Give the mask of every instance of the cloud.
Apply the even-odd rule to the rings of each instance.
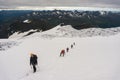
[[[32,6],[30,7],[34,6],[32,7],[36,6],[40,6],[42,7],[49,6],[72,6],[87,7],[106,7],[110,8],[108,7],[115,8],[120,8],[120,4],[119,6],[120,2],[120,0],[0,0],[0,8],[4,8],[2,9],[7,8],[13,8],[25,6]]]

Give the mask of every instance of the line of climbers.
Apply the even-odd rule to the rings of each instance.
[[[37,64],[38,66],[38,61],[37,60],[38,58],[36,54],[30,53],[30,64],[32,67],[34,73],[35,73],[37,69],[36,66]],[[60,56],[63,56],[64,58],[65,52],[64,48],[62,51],[61,49]],[[70,47],[72,50],[73,46],[75,46],[75,42],[73,44],[72,43]],[[66,51],[67,52],[69,52],[69,48],[67,46]]]
[[[62,49],[60,53],[61,54],[59,55],[64,57],[65,53],[65,49]],[[75,41],[72,45],[71,43],[71,46],[70,46],[72,50],[73,46],[75,46]],[[67,46],[66,51],[67,52],[69,52],[69,48]]]

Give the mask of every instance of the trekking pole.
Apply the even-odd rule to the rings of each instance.
[[[38,71],[40,69],[38,65],[37,64]]]
[[[30,66],[32,70],[32,65],[30,65]]]
[[[38,64],[37,67],[38,68],[39,68]]]

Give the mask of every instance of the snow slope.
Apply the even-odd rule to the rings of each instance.
[[[7,39],[1,39],[0,42],[0,51],[6,50],[10,48],[19,44],[19,43],[16,42],[11,40],[8,41]]]
[[[9,39],[6,41],[14,41],[20,43],[19,45],[15,46],[4,51],[0,51],[0,80],[120,80],[120,54],[119,55],[120,49],[120,35],[119,33],[115,35],[110,36],[106,36],[82,37],[84,38],[76,37],[57,37],[49,39],[50,38],[43,38],[34,36],[38,34],[36,33],[34,34],[22,39]],[[38,56],[38,62],[39,62],[37,67],[38,71],[35,73],[33,73],[29,64],[29,57],[31,52],[36,53]],[[71,48],[70,47],[70,45],[74,42],[77,44],[67,53],[66,53],[65,57],[60,57],[59,54],[61,50],[61,49],[65,49],[67,47]],[[49,31],[52,31],[50,32],[47,31],[43,33],[45,34],[49,34],[48,33],[52,34],[59,28],[55,28]],[[61,33],[61,31],[59,35],[63,34]],[[62,29],[63,33],[65,32]]]

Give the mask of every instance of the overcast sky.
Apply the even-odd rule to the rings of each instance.
[[[41,7],[56,6],[66,6],[70,7],[68,6],[74,7],[72,6],[79,7],[100,7],[104,8],[102,7],[107,8],[120,8],[120,0],[0,0],[0,8],[3,9],[8,8],[9,9],[13,8],[11,9],[18,8],[24,6],[34,7],[38,6]]]

